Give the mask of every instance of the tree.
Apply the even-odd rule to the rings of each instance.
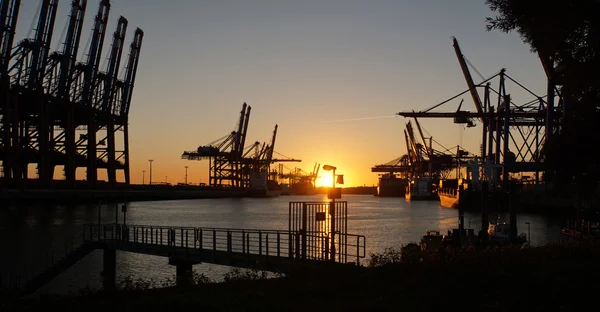
[[[556,69],[556,74],[551,77],[558,85],[562,85],[559,91],[563,102],[563,113],[559,132],[546,142],[543,151],[543,157],[546,170],[553,173],[554,181],[560,185],[564,183],[577,185],[578,189],[588,188],[583,193],[588,193],[595,188],[600,179],[600,168],[595,151],[600,144],[598,120],[600,115],[600,80],[597,73],[600,68],[600,0],[579,0],[575,1],[555,0],[485,0],[489,7],[497,16],[486,18],[487,31],[497,30],[507,33],[516,31],[525,43],[531,47],[532,52],[537,52],[542,60],[548,60]]]

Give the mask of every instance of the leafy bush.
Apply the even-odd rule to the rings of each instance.
[[[253,269],[242,270],[238,268],[235,268],[229,272],[225,274],[224,278],[224,282],[238,281],[259,280],[267,279],[267,271],[261,271]]]
[[[401,262],[402,257],[401,252],[389,247],[384,249],[383,253],[369,253],[370,258],[367,263],[367,267],[378,267],[393,263],[397,263]]]

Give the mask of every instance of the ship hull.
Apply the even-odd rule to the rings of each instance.
[[[442,193],[441,193],[439,194],[438,194],[440,201],[440,205],[445,208],[452,208],[456,209],[459,208],[459,199],[460,199],[459,195],[454,195]]]
[[[280,195],[287,196],[291,195],[291,191],[288,185],[286,184],[281,184],[280,187],[281,187],[281,191]]]
[[[409,201],[430,201],[439,200],[438,196],[434,194],[426,195],[413,195],[409,193],[411,192],[407,192],[405,195],[405,199]]]
[[[433,190],[433,184],[431,183],[431,179],[427,178],[418,178],[408,183],[407,190],[405,195],[405,199],[410,201],[414,200],[415,201],[438,200],[438,196]]]
[[[316,192],[316,188],[311,183],[299,182],[301,183],[296,183],[291,185],[289,188],[290,193],[293,195],[314,195],[318,192]]]
[[[266,198],[279,197],[281,194],[281,190],[249,190],[247,195],[248,197],[257,198]]]
[[[379,179],[379,184],[377,190],[377,196],[382,197],[405,197],[406,193],[406,188],[408,185],[408,179],[403,179],[392,177],[383,177]]]

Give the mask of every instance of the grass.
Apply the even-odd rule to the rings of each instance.
[[[417,309],[421,311],[449,309],[498,311],[513,310],[571,310],[591,304],[597,291],[600,274],[597,269],[600,258],[600,247],[594,244],[571,244],[567,245],[551,245],[525,249],[510,247],[455,252],[450,250],[434,257],[414,252],[399,259],[400,252],[390,249],[380,254],[372,254],[368,266],[314,267],[309,269],[299,266],[282,278],[268,279],[258,271],[233,270],[223,283],[216,283],[202,276],[196,276],[194,287],[184,290],[175,288],[147,289],[152,285],[144,285],[131,281],[115,293],[91,292],[67,296],[56,296],[0,303],[1,311],[37,311],[41,309],[66,308],[70,310],[101,311],[113,310],[130,311],[145,309],[172,311],[196,309],[215,311],[267,311],[274,310],[297,311],[356,311],[373,310],[377,311]]]

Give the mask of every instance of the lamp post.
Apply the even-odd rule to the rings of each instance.
[[[337,168],[333,166],[329,165],[324,165],[322,170],[328,171],[332,171],[332,189],[330,193],[330,200],[331,198],[330,207],[330,212],[331,219],[330,229],[331,235],[330,261],[335,262],[335,253],[336,255],[335,246],[335,230],[336,232],[335,223],[335,187],[336,179],[335,172]]]
[[[529,245],[531,245],[531,241],[530,226],[530,222],[525,222],[525,223],[528,227],[527,241],[529,242]]]
[[[149,162],[149,185],[152,185],[152,166],[153,160],[152,159],[148,160]]]
[[[189,184],[188,183],[188,166],[185,166],[185,185]]]
[[[142,180],[142,185],[146,184],[145,183],[145,170],[142,170],[143,175]]]

